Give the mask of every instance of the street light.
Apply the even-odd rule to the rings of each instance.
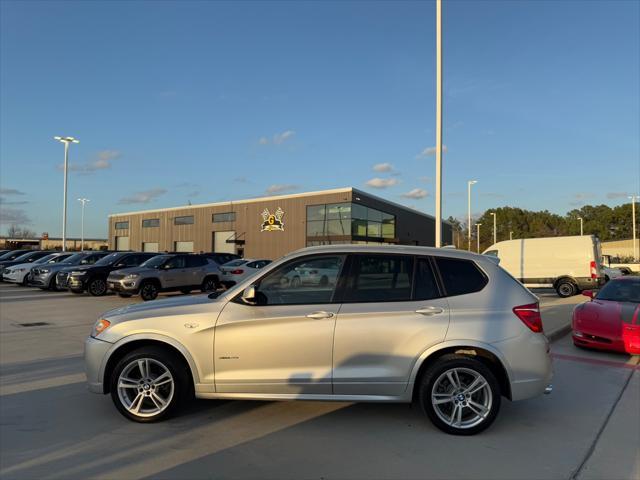
[[[581,217],[577,217],[580,222],[580,236],[583,236],[583,218]]]
[[[435,247],[442,247],[442,120],[443,116],[442,99],[442,0],[436,0],[436,168],[435,191]]]
[[[632,222],[633,244],[633,252],[634,260],[638,262],[639,254],[637,248],[636,225],[635,203],[638,198],[637,194],[628,197],[632,203]]]
[[[468,182],[468,225],[468,250],[471,251],[471,187],[472,185],[477,183],[477,180],[471,180],[469,181]]]
[[[59,141],[64,144],[64,173],[63,196],[63,214],[62,237],[62,251],[66,251],[66,234],[67,212],[67,189],[68,167],[68,156],[69,144],[74,143],[79,143],[79,141],[73,137],[66,136],[68,137],[55,136],[54,139]]]
[[[491,214],[493,217],[493,243],[496,244],[497,242],[497,235],[496,216],[496,212],[490,212],[490,216]]]
[[[480,253],[480,227],[482,224],[480,223],[476,223],[477,231],[477,253]]]
[[[77,200],[82,203],[81,216],[81,251],[84,251],[84,216],[85,204],[90,201],[89,199],[85,198],[78,198]]]

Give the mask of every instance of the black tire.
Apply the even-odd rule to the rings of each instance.
[[[132,295],[133,294],[125,293],[118,293],[118,296],[122,298],[130,298]]]
[[[499,384],[493,372],[483,363],[476,359],[454,354],[447,354],[438,359],[424,372],[417,386],[418,390],[418,400],[424,412],[435,426],[446,433],[457,435],[474,435],[486,429],[493,423],[500,409],[501,395]],[[486,384],[480,391],[467,394],[462,390],[457,393],[454,384],[450,383],[451,392],[441,393],[436,393],[444,398],[451,394],[451,400],[442,403],[437,412],[432,400],[432,394],[437,381],[438,385],[436,390],[442,387],[442,383],[447,381],[447,373],[453,369],[460,373],[458,377],[461,387],[466,374],[470,383],[473,378],[472,373],[485,380]],[[445,415],[443,411],[450,407],[452,420],[458,406],[455,402],[460,402],[459,408],[461,413],[460,420],[470,424],[457,426],[446,422],[440,417]],[[487,412],[478,421],[478,416],[469,404],[473,400],[475,406],[478,400],[483,403]]]
[[[22,286],[28,286],[30,279],[30,273],[29,273],[25,275],[21,283],[19,284]]]
[[[563,298],[567,298],[576,295],[578,292],[578,288],[576,284],[570,279],[561,279],[556,285],[556,291],[559,297]]]
[[[55,275],[53,275],[47,287],[40,287],[43,289],[47,289],[54,292],[59,291],[58,287],[57,286],[57,279]]]
[[[190,383],[190,375],[186,363],[169,350],[161,347],[153,346],[148,346],[131,351],[120,360],[113,370],[109,379],[111,397],[116,407],[121,414],[130,420],[141,423],[149,423],[163,420],[176,413],[179,407],[185,403],[191,396],[193,387]],[[172,380],[172,393],[167,393],[168,386],[159,386],[157,392],[160,393],[160,387],[170,397],[167,401],[167,406],[156,414],[147,411],[147,416],[138,415],[128,410],[123,401],[130,400],[134,406],[131,396],[136,396],[140,393],[151,393],[143,389],[144,383],[138,388],[119,390],[118,385],[121,373],[133,364],[133,370],[129,370],[135,373],[137,361],[145,359],[149,360],[152,367],[148,370],[153,370],[154,364],[157,371],[162,371],[158,364],[170,372]],[[150,397],[142,399],[140,409],[144,411],[145,404],[149,409],[158,406],[151,402],[154,400]],[[148,378],[152,378],[154,373],[151,371]]]
[[[605,283],[610,281],[610,279],[608,275],[605,275]]]
[[[104,296],[108,290],[106,281],[100,278],[94,278],[89,281],[87,285],[87,291],[93,296]]]
[[[158,297],[159,291],[159,287],[157,283],[153,281],[147,281],[142,283],[140,287],[140,294],[141,298],[145,301],[150,301],[154,300]]]
[[[206,277],[203,281],[202,285],[201,286],[201,292],[204,293],[212,292],[216,290],[218,286],[218,279],[215,277]]]

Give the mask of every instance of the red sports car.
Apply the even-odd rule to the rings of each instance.
[[[626,276],[611,280],[594,296],[592,291],[584,291],[583,294],[592,298],[592,301],[581,304],[574,309],[572,321],[573,341],[576,346],[604,350],[609,350],[633,354],[640,354],[640,277]]]

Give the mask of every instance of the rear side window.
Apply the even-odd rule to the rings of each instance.
[[[355,255],[353,259],[349,284],[345,298],[345,302],[373,302],[396,301],[406,301],[411,300],[413,268],[414,258],[410,256],[392,255]]]
[[[415,280],[414,300],[427,300],[437,298],[441,296],[438,288],[432,267],[428,259],[424,258],[419,258],[417,262]]]
[[[186,263],[188,268],[192,268],[199,267],[204,265],[208,262],[205,258],[197,256],[193,255],[195,256],[188,256],[186,260],[188,262]]]
[[[459,259],[440,257],[435,257],[436,262],[446,291],[447,296],[452,296],[473,293],[482,290],[487,283],[487,280],[485,276],[472,261]]]

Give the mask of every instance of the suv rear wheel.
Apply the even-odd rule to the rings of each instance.
[[[145,301],[150,301],[156,299],[159,293],[159,288],[156,282],[150,281],[145,281],[140,288],[140,294],[141,298]]]
[[[217,278],[213,277],[206,277],[203,281],[202,285],[201,286],[201,290],[203,293],[215,291],[218,284]]]
[[[490,426],[499,412],[501,398],[499,385],[493,372],[479,360],[454,354],[443,356],[430,366],[421,378],[419,385],[418,398],[423,410],[437,428],[447,433],[459,435],[471,435],[481,432]]]

